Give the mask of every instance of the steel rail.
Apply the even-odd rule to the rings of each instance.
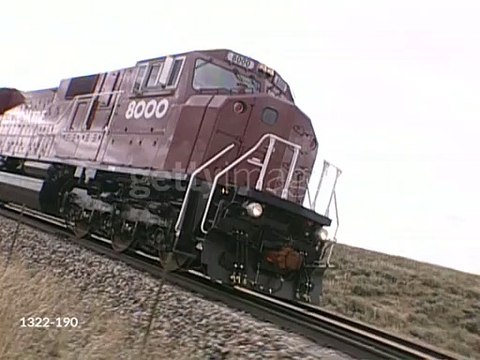
[[[306,304],[301,304],[273,298],[244,288],[227,286],[217,282],[213,282],[204,275],[194,271],[173,273],[165,273],[159,266],[154,257],[138,252],[115,253],[111,248],[108,240],[97,237],[78,239],[69,232],[63,220],[15,205],[5,205],[0,208],[0,215],[18,221],[45,232],[62,236],[75,243],[92,251],[123,262],[136,269],[158,278],[164,278],[171,283],[215,301],[219,301],[229,306],[249,313],[256,317],[273,323],[310,339],[320,345],[337,350],[359,359],[377,360],[384,359],[462,359],[459,355],[410,339],[386,331],[346,317],[339,314]]]

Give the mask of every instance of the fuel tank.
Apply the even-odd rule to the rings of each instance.
[[[36,210],[40,210],[39,195],[43,185],[44,181],[40,179],[30,177],[22,175],[14,174],[0,171],[0,202],[14,202],[18,204],[23,204],[28,207]]]

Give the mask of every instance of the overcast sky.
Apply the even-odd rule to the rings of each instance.
[[[229,48],[254,58],[279,71],[292,88],[299,107],[311,117],[319,139],[322,156],[339,165],[343,171],[337,190],[341,217],[340,242],[417,259],[480,274],[480,145],[480,2],[462,0],[440,1],[421,0],[249,1],[128,1],[27,1],[17,0],[2,4],[0,15],[0,85],[27,90],[57,86],[60,79],[131,66],[138,60],[197,49]]]

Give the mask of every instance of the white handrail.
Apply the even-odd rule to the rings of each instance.
[[[318,197],[321,186],[322,183],[329,166],[331,165],[325,160],[324,161],[321,176],[318,183],[314,198],[313,203],[312,209],[315,211]]]
[[[337,223],[335,232],[333,237],[336,241],[336,238],[338,230],[340,224],[339,222],[338,207],[337,202],[336,191],[334,191],[334,203],[335,207],[336,221]]]
[[[290,185],[297,162],[300,149],[295,147],[294,152],[287,177],[282,192],[281,197],[285,199],[288,197],[288,189]]]
[[[243,161],[257,150],[258,148],[267,138],[274,141],[279,141],[288,145],[291,146],[298,151],[302,148],[299,145],[269,133],[264,135],[256,144],[241,156],[239,157],[216,175],[213,182],[202,219],[200,228],[203,233],[206,234],[205,226],[206,220],[208,213],[219,178]],[[263,185],[263,177],[265,176],[266,168],[269,162],[265,161],[262,166],[262,170],[257,181],[257,186],[259,183]],[[270,158],[269,154],[271,154],[273,146],[271,142],[269,144],[269,149],[267,152],[266,157]],[[290,184],[284,184],[288,188]]]
[[[338,181],[338,179],[341,174],[341,170],[337,168],[336,169],[336,176],[335,181],[332,188],[332,193],[330,194],[330,198],[325,212],[325,216],[329,217],[329,211],[332,200],[334,198],[335,194],[335,188]],[[335,203],[336,205],[336,202]]]
[[[186,210],[186,206],[190,195],[190,191],[196,176],[199,173],[219,158],[232,149],[236,145],[233,143],[226,147],[199,167],[191,174],[189,182],[186,191],[185,195],[180,212],[175,225],[175,229],[177,240],[180,233],[180,229],[183,222]]]
[[[270,138],[267,152],[264,158],[259,176],[257,180],[256,187],[255,185],[256,190],[261,190],[263,186],[263,180],[265,176],[267,169],[267,165],[269,164],[271,156],[273,151],[275,140],[271,138]]]

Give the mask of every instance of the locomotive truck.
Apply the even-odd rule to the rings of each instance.
[[[93,234],[110,239],[115,252],[137,251],[156,256],[161,266],[168,271],[197,270],[215,280],[252,289],[285,299],[318,303],[321,292],[323,273],[328,266],[336,231],[331,230],[332,220],[327,214],[315,212],[315,201],[322,187],[312,186],[311,179],[318,148],[318,142],[310,119],[296,106],[288,83],[273,69],[251,58],[229,50],[210,50],[189,52],[139,61],[135,66],[108,72],[65,79],[55,88],[24,92],[11,88],[0,89],[0,199],[4,204],[13,202],[62,218],[78,238]],[[328,197],[327,212],[336,201],[334,189],[340,170],[325,160],[320,183],[329,169],[334,169],[334,181]]]

